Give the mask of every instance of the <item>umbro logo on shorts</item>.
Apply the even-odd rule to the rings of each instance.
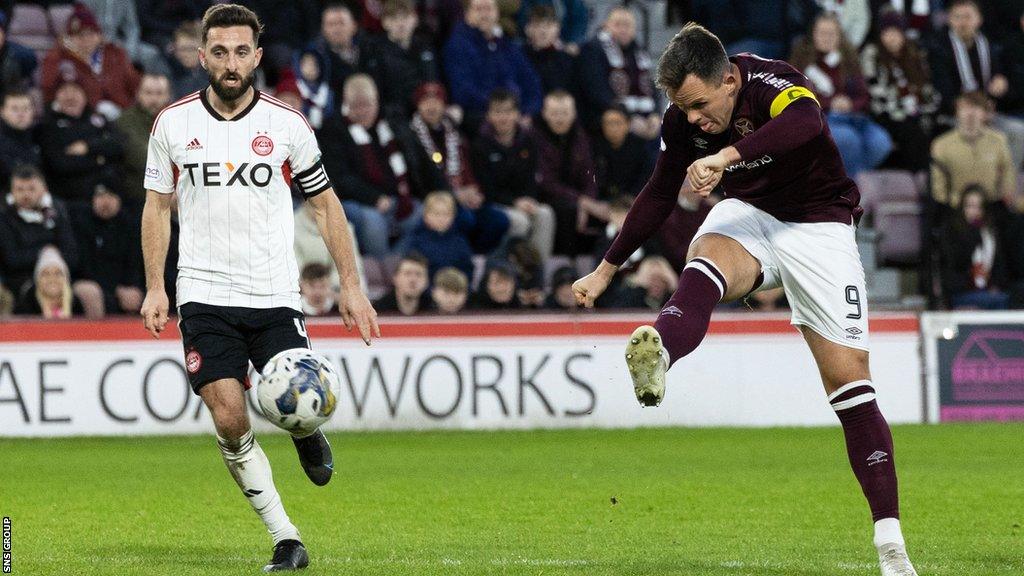
[[[186,151],[201,150],[203,147],[197,138],[193,138],[186,146]]]

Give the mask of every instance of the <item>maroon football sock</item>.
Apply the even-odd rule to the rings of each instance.
[[[724,277],[712,261],[702,258],[694,258],[685,267],[680,277],[678,288],[662,310],[654,326],[662,338],[663,344],[669,355],[669,365],[693,351],[703,339],[707,331],[713,309],[726,293],[727,285]]]
[[[886,518],[899,518],[897,479],[893,454],[893,443],[890,429],[877,405],[873,388],[867,379],[844,385],[829,396],[829,401],[843,426],[850,463],[868,501],[874,522]]]

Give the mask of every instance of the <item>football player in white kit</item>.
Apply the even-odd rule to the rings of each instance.
[[[309,345],[298,293],[298,270],[293,250],[292,181],[314,209],[318,226],[342,279],[340,308],[346,328],[357,327],[366,345],[379,333],[375,311],[360,288],[346,217],[322,165],[314,133],[301,113],[251,86],[262,55],[258,42],[262,26],[254,12],[239,5],[223,4],[211,7],[204,16],[200,60],[210,77],[210,86],[169,105],[155,119],[150,140],[145,178],[147,196],[141,227],[148,290],[141,311],[146,329],[157,338],[168,322],[168,298],[162,281],[169,242],[172,198],[177,193],[180,229],[177,289],[180,324],[190,385],[211,411],[222,456],[231,474],[272,535],[275,552],[263,571],[295,570],[309,565],[308,554],[275,489],[269,461],[254,438],[246,409],[245,390],[249,361],[258,371],[276,352]],[[330,446],[319,429],[309,437],[293,438],[304,472],[317,486],[327,484],[334,469]]]

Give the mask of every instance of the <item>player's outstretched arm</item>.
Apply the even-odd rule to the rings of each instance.
[[[318,228],[335,263],[341,279],[341,301],[339,306],[346,328],[351,330],[353,326],[357,327],[364,342],[369,345],[373,337],[381,337],[376,313],[360,286],[348,223],[342,206],[332,187],[307,199],[313,207]]]
[[[145,329],[155,338],[159,338],[167,323],[169,303],[164,284],[165,266],[170,239],[170,217],[173,204],[173,194],[164,194],[148,189],[142,216],[141,232],[147,291],[140,313],[143,318]]]

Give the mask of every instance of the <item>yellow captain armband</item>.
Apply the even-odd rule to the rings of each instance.
[[[804,98],[810,98],[818,104],[818,101],[814,94],[806,87],[797,86],[783,91],[776,96],[772,102],[770,109],[770,117],[774,118],[783,112],[790,104],[799,99]]]

